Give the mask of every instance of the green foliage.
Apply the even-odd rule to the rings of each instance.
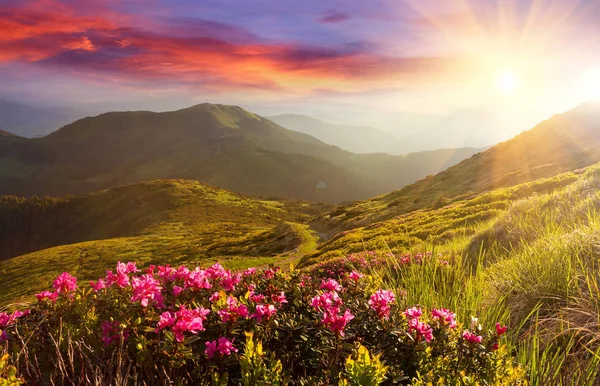
[[[0,358],[0,386],[16,386],[25,384],[23,380],[17,377],[17,370],[13,365],[8,365],[8,361],[10,357],[7,353]]]
[[[341,386],[345,385],[360,386],[376,386],[380,384],[386,379],[385,375],[387,371],[387,367],[380,361],[380,355],[371,355],[367,348],[359,344],[359,345],[355,352],[346,359],[344,373],[341,377],[339,384]]]
[[[241,377],[241,384],[245,386],[250,386],[254,385],[261,386],[270,386],[287,385],[289,381],[283,374],[283,370],[281,361],[275,358],[274,352],[269,356],[263,352],[262,342],[255,340],[252,332],[246,332],[246,344],[244,352],[240,357]]]

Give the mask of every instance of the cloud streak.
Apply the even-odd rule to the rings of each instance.
[[[158,32],[146,30],[139,19],[129,24],[133,17],[116,13],[114,9],[99,9],[95,16],[83,15],[70,4],[54,0],[38,0],[18,6],[6,7],[0,12],[0,62],[9,63],[23,62],[71,72],[75,74],[111,77],[132,82],[163,81],[176,84],[208,86],[214,89],[247,88],[261,88],[275,90],[291,89],[305,91],[327,87],[346,82],[344,87],[368,87],[387,77],[402,78],[424,71],[447,71],[453,66],[452,59],[436,57],[424,58],[394,58],[372,52],[368,44],[348,44],[323,46],[307,45],[300,42],[285,42],[265,40],[238,26],[208,20],[171,16],[151,23]],[[342,22],[350,16],[334,11],[320,20],[326,23]],[[83,0],[77,6],[85,9]]]

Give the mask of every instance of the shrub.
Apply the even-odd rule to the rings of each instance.
[[[26,311],[0,314],[4,350],[10,354],[20,375],[29,383],[86,384],[245,384],[268,385],[291,384],[356,384],[367,378],[373,384],[408,384],[441,379],[467,379],[488,384],[501,380],[508,373],[521,374],[505,351],[498,350],[501,332],[484,330],[477,323],[465,328],[450,310],[424,308],[405,304],[401,295],[378,287],[378,279],[348,265],[340,268],[332,262],[311,272],[292,270],[286,272],[274,267],[262,270],[249,269],[242,273],[233,273],[216,264],[207,269],[150,265],[143,273],[132,263],[118,263],[115,270],[83,289],[70,274],[63,273],[53,283],[54,290],[38,294],[39,301]],[[515,376],[512,382],[502,384],[518,384],[521,378]],[[405,256],[411,263],[416,257]]]

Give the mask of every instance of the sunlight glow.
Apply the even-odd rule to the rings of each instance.
[[[519,80],[515,73],[511,71],[505,71],[498,76],[497,81],[497,87],[502,93],[509,94],[513,93],[519,86]]]
[[[586,98],[596,100],[600,100],[600,67],[595,67],[597,68],[592,68],[585,72],[583,76],[582,81],[585,92]]]

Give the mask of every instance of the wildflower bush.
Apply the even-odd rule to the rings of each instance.
[[[364,256],[355,256],[350,259],[320,265],[309,271],[252,268],[236,274],[216,264],[207,269],[163,266],[151,266],[142,271],[133,263],[120,263],[104,277],[83,286],[71,274],[63,273],[54,280],[53,289],[37,294],[38,302],[27,309],[0,314],[1,343],[15,367],[13,378],[20,377],[32,384],[169,384],[313,385],[318,384],[362,385],[395,384],[523,384],[523,370],[515,366],[502,341],[506,328],[500,324],[482,327],[475,318],[464,325],[449,309],[426,309],[406,302],[402,294],[380,287],[381,281],[358,264]],[[408,258],[403,265],[427,258],[421,255],[418,259]]]

